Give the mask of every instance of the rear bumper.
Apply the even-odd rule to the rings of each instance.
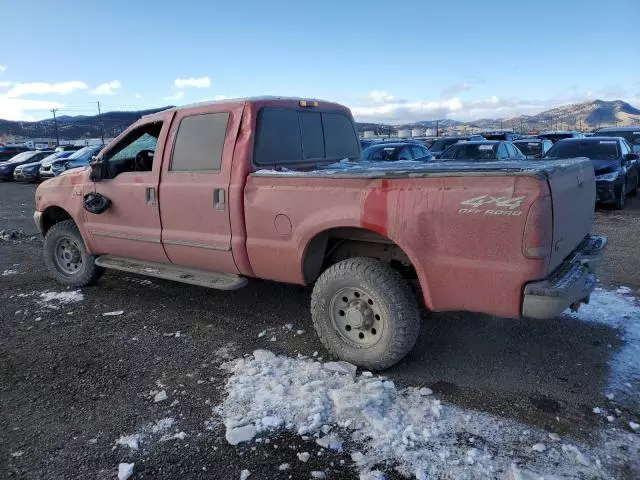
[[[553,318],[569,307],[576,310],[582,302],[588,303],[590,294],[595,288],[598,281],[595,271],[599,265],[608,241],[607,237],[597,236],[587,236],[565,261],[546,279],[527,284],[524,289],[524,297],[521,316],[539,319]]]

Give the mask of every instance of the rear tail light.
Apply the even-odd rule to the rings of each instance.
[[[539,259],[548,257],[551,253],[553,234],[552,203],[550,195],[539,198],[530,206],[525,225],[523,240],[523,253],[525,257]]]

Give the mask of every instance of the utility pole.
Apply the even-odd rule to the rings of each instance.
[[[104,127],[102,119],[100,118],[101,114],[100,107],[100,103],[101,102],[97,101],[98,115],[99,118],[98,119],[100,123],[101,132],[101,136],[102,144],[104,144]]]
[[[501,118],[500,123],[500,128],[502,131],[503,127],[503,121]]]
[[[59,137],[57,124],[56,115],[57,108],[52,108],[50,111],[52,112],[53,116],[55,133],[56,137],[56,146],[59,146]]]
[[[523,127],[523,120],[521,116],[520,121],[520,134],[524,134]]]

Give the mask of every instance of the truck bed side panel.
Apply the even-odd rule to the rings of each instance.
[[[519,316],[522,288],[526,281],[544,277],[547,261],[527,259],[522,255],[522,239],[528,208],[537,197],[548,194],[547,181],[531,176],[494,176],[385,179],[347,179],[275,176],[265,177],[250,175],[245,190],[245,203],[248,256],[256,276],[284,282],[304,283],[302,264],[306,247],[313,237],[330,228],[349,226],[374,231],[390,239],[406,253],[416,270],[427,306],[434,310],[461,310],[480,311],[507,316]]]

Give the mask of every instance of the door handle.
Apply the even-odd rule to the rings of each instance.
[[[151,187],[147,187],[145,190],[145,195],[146,203],[150,206],[155,206],[156,202],[156,199],[155,188]]]
[[[215,188],[213,194],[213,205],[216,210],[224,210],[226,203],[226,193],[224,188]]]

